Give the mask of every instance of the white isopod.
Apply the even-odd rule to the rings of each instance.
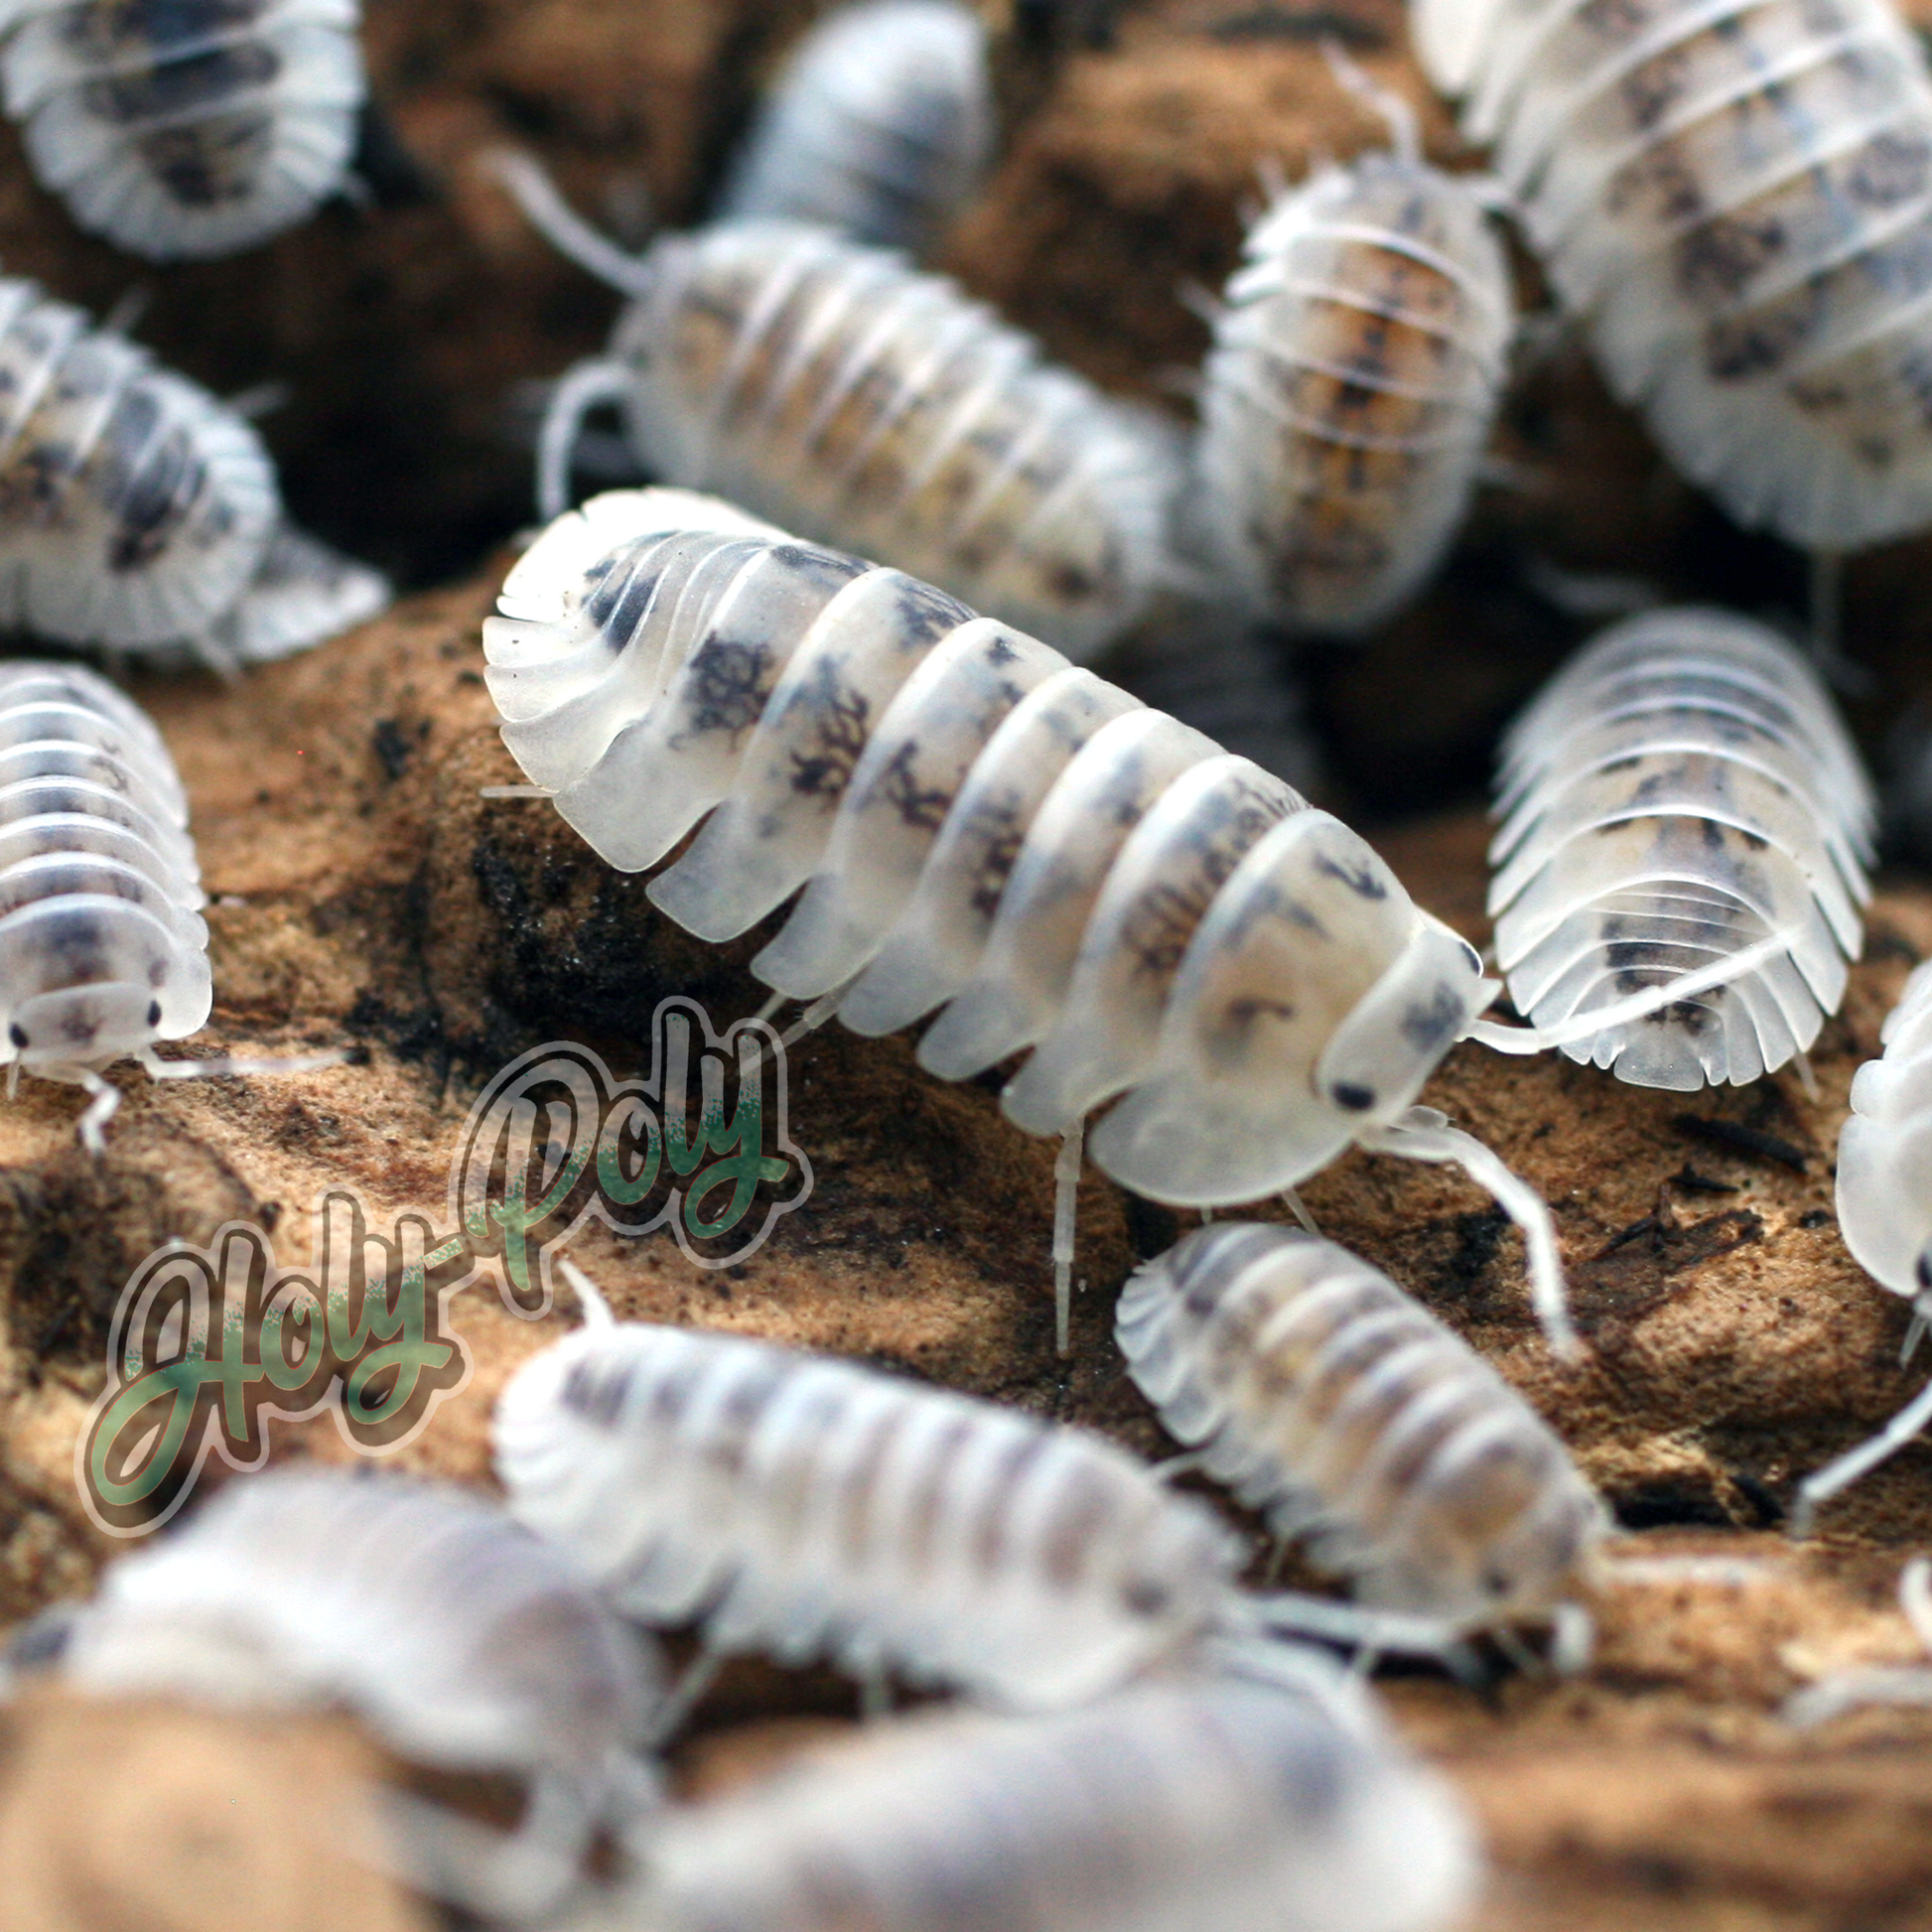
[[[222,668],[303,648],[375,613],[388,599],[385,581],[284,525],[272,462],[250,424],[198,385],[155,364],[144,350],[23,280],[0,277],[0,628],[24,629],[59,642],[122,651],[189,653]]]
[[[1391,615],[1435,572],[1462,522],[1494,422],[1515,316],[1509,273],[1479,187],[1425,165],[1408,106],[1373,89],[1395,126],[1395,150],[1321,168],[1303,187],[1279,195],[1247,234],[1244,262],[1227,285],[1205,368],[1194,460],[1203,495],[1197,513],[1208,544],[1253,609],[1302,631],[1356,636]]]
[[[970,1925],[1014,1932],[1423,1932],[1459,1922],[1473,1901],[1480,1865],[1469,1823],[1449,1792],[1371,1722],[1320,1697],[1238,1678],[1141,1685],[1084,1710],[1022,1719],[953,1711],[883,1725],[715,1803],[663,1812],[640,1838],[641,1872],[567,1920],[568,1932],[613,1932],[620,1926],[678,1932],[959,1932]]]
[[[1490,894],[1497,958],[1514,1004],[1535,1026],[1517,1032],[1478,1022],[1476,1036],[1511,1051],[1554,1045],[1635,1084],[1678,1089],[1751,1081],[1803,1055],[1844,996],[1850,962],[1861,950],[1874,800],[1852,742],[1822,682],[1794,649],[1766,627],[1719,611],[1676,608],[1613,624],[1567,665],[1509,731],[1500,779]],[[1651,1012],[1632,1019],[1628,1002],[1648,996]]]
[[[1377,1270],[1331,1241],[1270,1224],[1218,1223],[1196,1231],[1132,1277],[1117,1306],[1116,1334],[1134,1379],[1199,1467],[1264,1516],[1282,1541],[1307,1539],[1318,1567],[1350,1576],[1362,1601],[1439,1620],[1455,1634],[1527,1620],[1557,1621],[1560,1653],[1579,1660],[1588,1626],[1576,1594],[1588,1581],[1609,1517],[1555,1433],[1469,1345]]]
[[[560,383],[541,433],[539,512],[553,518],[567,504],[570,452],[589,409],[620,404],[636,460],[665,483],[715,491],[808,538],[893,563],[1063,648],[1086,657],[1131,624],[1171,573],[1165,524],[1178,462],[1167,431],[1042,358],[1037,345],[942,277],[915,271],[902,257],[803,223],[747,220],[661,238],[642,258],[626,257],[584,227],[527,159],[509,156],[498,169],[538,226],[572,257],[633,298],[604,357],[581,365]]]
[[[1065,1347],[1073,1205],[1085,1116],[1113,1102],[1091,1138],[1095,1161],[1119,1182],[1154,1198],[1191,1206],[1250,1200],[1296,1184],[1355,1145],[1465,1167],[1526,1229],[1536,1305],[1554,1338],[1567,1343],[1554,1230],[1543,1202],[1482,1144],[1411,1102],[1493,991],[1471,946],[1416,904],[1366,842],[1281,781],[1024,635],[905,575],[803,544],[681,491],[612,492],[551,526],[512,571],[484,632],[487,680],[511,755],[602,857],[623,871],[654,866],[703,820],[689,849],[647,889],[654,904],[704,939],[733,938],[805,890],[752,969],[769,986],[869,1035],[891,1033],[942,1008],[917,1049],[927,1071],[960,1080],[1033,1048],[1003,1096],[1007,1114],[1030,1133],[1063,1135],[1054,1245],[1059,1341]]]
[[[832,12],[805,36],[786,64],[727,181],[717,211],[723,218],[768,217],[819,223],[871,244],[920,252],[936,238],[976,190],[992,150],[993,110],[983,23],[970,8],[953,0],[865,0]]]
[[[602,1818],[628,1819],[651,1794],[644,1767],[632,1756],[662,1686],[654,1647],[604,1608],[562,1555],[520,1529],[495,1504],[456,1489],[401,1478],[301,1471],[235,1479],[178,1531],[108,1567],[95,1599],[31,1627],[18,1651],[26,1665],[53,1665],[74,1687],[98,1695],[173,1695],[228,1707],[345,1706],[406,1760],[450,1770],[505,1772],[527,1781],[531,1806],[495,1876],[515,1893],[558,1889],[591,1826]]]
[[[1910,27],[1882,0],[1416,0],[1414,15],[1421,57],[1440,86],[1465,97],[1464,130],[1487,143],[1563,303],[1583,317],[1611,388],[1637,406],[1677,468],[1711,489],[1734,517],[1818,552],[1857,549],[1932,523],[1932,80]]]
[[[1253,1635],[1258,1615],[1235,1590],[1239,1544],[1200,1504],[1168,1491],[1145,1465],[1100,1439],[1020,1412],[835,1359],[729,1335],[611,1320],[575,1271],[591,1324],[525,1363],[503,1391],[493,1419],[495,1465],[515,1517],[570,1555],[621,1611],[656,1625],[701,1624],[708,1663],[734,1652],[763,1649],[790,1666],[826,1657],[873,1684],[892,1671],[915,1683],[959,1687],[1012,1709],[1046,1709],[1081,1702],[1156,1664],[1196,1655],[1213,1634]]]
[[[1841,1233],[1854,1258],[1880,1286],[1910,1302],[1913,1313],[1902,1355],[1908,1360],[1932,1317],[1932,961],[1915,969],[1883,1030],[1883,1056],[1862,1065],[1852,1084],[1850,1114],[1840,1134],[1837,1163],[1837,1209]],[[1793,1528],[1803,1534],[1815,1509],[1923,1431],[1932,1418],[1931,1384],[1878,1435],[1804,1480]]]
[[[230,254],[266,240],[301,220],[343,184],[351,156],[365,83],[357,38],[359,0],[0,0],[0,74],[7,114],[23,123],[29,161],[42,184],[64,197],[78,224],[133,252],[158,261]]]
[[[161,737],[139,708],[101,677],[79,665],[17,660],[0,664],[0,1065],[82,1086],[93,1097],[78,1126],[82,1139],[95,1151],[120,1095],[100,1071],[119,1058],[134,1058],[156,1079],[225,1071],[294,1071],[333,1062],[334,1057],[254,1062],[161,1060],[153,1042],[190,1036],[207,1022],[212,998],[204,897],[180,780]]]

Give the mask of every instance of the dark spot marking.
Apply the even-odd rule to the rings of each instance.
[[[1809,1158],[1806,1150],[1783,1138],[1729,1120],[1680,1113],[1673,1117],[1672,1125],[1682,1133],[1729,1151],[1780,1164],[1801,1174],[1808,1172]]]

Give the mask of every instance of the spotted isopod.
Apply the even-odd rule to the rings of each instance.
[[[1925,407],[1932,340],[1932,78],[1910,29],[1886,0],[1646,0],[1634,5],[1577,5],[1574,0],[1416,0],[1413,13],[1423,63],[1446,91],[1464,96],[1464,130],[1491,150],[1563,304],[1583,318],[1611,388],[1640,408],[1675,466],[1714,492],[1734,518],[1816,551],[1852,551],[1932,523],[1932,416]]]
[[[722,218],[768,217],[820,223],[870,244],[920,251],[936,238],[976,190],[993,146],[993,113],[983,25],[973,10],[955,0],[864,0],[828,14],[794,50],[734,165],[717,207]]]
[[[1515,1006],[1535,1023],[1522,1031],[1477,1023],[1475,1036],[1510,1051],[1552,1045],[1635,1084],[1678,1089],[1751,1081],[1803,1056],[1841,1000],[1860,946],[1874,801],[1855,749],[1827,691],[1807,662],[1772,630],[1722,611],[1687,608],[1650,613],[1609,627],[1572,660],[1512,727],[1505,744],[1490,894],[1497,958]]]
[[[1883,1029],[1883,1055],[1861,1066],[1851,1089],[1851,1113],[1841,1132],[1837,1160],[1837,1207],[1840,1230],[1853,1257],[1881,1287],[1911,1303],[1913,1313],[1902,1355],[1908,1360],[1932,1318],[1932,962],[1915,968]],[[1879,1435],[1803,1480],[1793,1528],[1803,1534],[1815,1509],[1923,1431],[1932,1418],[1931,1382]]]
[[[1094,1159],[1118,1182],[1159,1200],[1197,1206],[1256,1199],[1315,1173],[1352,1145],[1464,1167],[1526,1230],[1536,1306],[1554,1339],[1569,1346],[1554,1229],[1543,1201],[1480,1143],[1410,1103],[1491,994],[1473,947],[1416,904],[1365,841],[1280,780],[1004,624],[903,574],[801,543],[680,491],[612,492],[550,526],[508,577],[483,642],[505,743],[527,775],[606,861],[623,871],[653,867],[703,820],[685,854],[647,888],[652,902],[702,939],[733,938],[805,890],[752,970],[769,986],[869,1035],[893,1032],[944,1007],[918,1043],[925,1070],[956,1081],[1034,1049],[1003,1094],[1006,1113],[1029,1133],[1062,1135],[1054,1244],[1057,1331],[1065,1349],[1074,1200],[1086,1115],[1114,1103],[1091,1137]]]
[[[1247,234],[1244,261],[1226,287],[1204,372],[1194,462],[1203,495],[1197,511],[1205,540],[1253,608],[1298,630],[1355,636],[1393,614],[1433,575],[1462,521],[1492,430],[1514,321],[1509,271],[1478,186],[1425,165],[1408,106],[1374,89],[1395,128],[1395,148],[1320,169],[1301,187],[1279,194]]]
[[[498,1848],[497,1883],[511,1894],[559,1887],[593,1823],[627,1817],[650,1797],[645,1771],[632,1756],[661,1686],[654,1647],[601,1605],[564,1557],[514,1524],[497,1505],[452,1488],[396,1477],[280,1471],[233,1481],[181,1528],[109,1566],[92,1602],[51,1612],[16,1641],[16,1668],[55,1668],[75,1688],[101,1695],[177,1695],[229,1707],[346,1706],[405,1760],[446,1770],[505,1772],[526,1782],[531,1800],[515,1839]]]
[[[188,653],[220,667],[302,648],[374,613],[388,598],[384,581],[283,524],[278,486],[270,459],[249,423],[196,384],[154,364],[146,351],[24,280],[0,277],[0,625],[70,644],[124,651]]]
[[[1469,1823],[1448,1789],[1375,1725],[1312,1694],[1231,1677],[1138,1686],[1083,1710],[1023,1719],[970,1711],[917,1715],[792,1761],[773,1776],[708,1805],[670,1808],[650,1821],[640,1843],[641,1869],[567,1919],[568,1932],[627,1926],[674,1932],[927,1932],[969,1926],[1020,1932],[1425,1932],[1460,1921],[1473,1901],[1480,1864]]]
[[[78,1123],[82,1140],[97,1151],[120,1094],[100,1073],[116,1059],[134,1058],[156,1079],[224,1071],[291,1071],[331,1062],[333,1056],[282,1061],[162,1061],[153,1042],[192,1035],[206,1024],[213,1001],[203,894],[180,781],[161,736],[137,705],[95,673],[73,663],[0,662],[0,1016],[10,1082],[22,1071],[82,1086],[93,1098]]]
[[[1342,1247],[1305,1232],[1264,1224],[1216,1223],[1196,1231],[1132,1277],[1117,1306],[1116,1334],[1133,1378],[1200,1468],[1260,1512],[1283,1543],[1305,1539],[1317,1566],[1351,1577],[1361,1601],[1438,1620],[1455,1634],[1530,1620],[1558,1622],[1559,1651],[1579,1659],[1588,1625],[1577,1597],[1609,1525],[1605,1510],[1554,1432],[1472,1347],[1380,1272]]]
[[[496,166],[535,223],[563,250],[632,298],[604,357],[582,364],[560,382],[541,432],[539,513],[553,518],[567,505],[570,453],[588,410],[618,403],[636,460],[663,483],[715,491],[809,538],[893,563],[1079,656],[1090,655],[1134,621],[1170,574],[1165,524],[1178,460],[1167,430],[1042,359],[1037,345],[946,280],[818,226],[776,221],[728,222],[659,239],[643,257],[626,257],[581,224],[527,158],[502,156]]]
[[[358,0],[7,0],[0,7],[0,78],[7,115],[23,123],[29,161],[42,184],[64,197],[79,225],[136,254],[160,261],[224,255],[253,246],[302,220],[345,182],[365,83],[357,38]]]

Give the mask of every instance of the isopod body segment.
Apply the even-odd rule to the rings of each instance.
[[[920,252],[938,236],[976,189],[993,145],[993,114],[984,26],[975,11],[957,0],[861,0],[827,14],[794,48],[738,156],[716,208],[722,219],[774,218],[823,224],[866,243]]]
[[[1117,1307],[1116,1333],[1132,1375],[1173,1437],[1283,1540],[1305,1540],[1318,1566],[1350,1577],[1362,1601],[1435,1618],[1462,1631],[1523,1619],[1549,1619],[1573,1599],[1609,1525],[1603,1506],[1552,1430],[1476,1351],[1380,1272],[1336,1244],[1293,1228],[1222,1221],[1196,1231],[1132,1277]]]
[[[1575,5],[1572,0],[1415,0],[1414,19],[1422,60],[1440,85],[1464,99],[1464,131],[1486,143],[1564,306],[1582,317],[1610,387],[1640,409],[1677,469],[1712,490],[1733,517],[1817,552],[1852,551],[1932,523],[1932,418],[1924,407],[1932,324],[1932,78],[1910,29],[1888,0],[1673,0],[1649,6]]]
[[[6,113],[22,124],[29,158],[38,180],[66,200],[77,223],[122,248],[158,261],[224,255],[258,244],[305,218],[342,184],[349,166],[365,84],[357,38],[358,0],[5,0],[0,6],[0,79]]]
[[[1485,1022],[1476,1036],[1506,1049],[1551,1044],[1636,1084],[1688,1090],[1708,1084],[1746,1083],[1803,1055],[1840,1003],[1861,942],[1874,801],[1848,732],[1814,669],[1772,630],[1721,611],[1677,608],[1614,624],[1572,659],[1509,731],[1501,765],[1490,893],[1496,956],[1515,1006],[1535,1024],[1516,1037]]]
[[[820,1003],[862,1034],[886,1034],[943,1008],[918,1046],[926,1070],[959,1080],[1032,1048],[1004,1094],[1007,1113],[1031,1133],[1069,1133],[1076,1176],[1078,1124],[1104,1105],[1090,1147],[1105,1173],[1152,1198],[1196,1206],[1259,1198],[1317,1172],[1353,1143],[1468,1166],[1528,1229],[1539,1310],[1561,1334],[1560,1274],[1546,1208],[1484,1149],[1410,1103],[1491,993],[1472,947],[1419,906],[1361,838],[1278,780],[1020,633],[908,576],[784,538],[675,492],[617,492],[554,524],[514,569],[484,632],[486,675],[512,756],[603,858],[625,871],[654,866],[702,820],[696,840],[648,889],[653,903],[705,939],[728,939],[801,895],[752,969],[783,996]]]
[[[1434,573],[1462,521],[1492,430],[1514,319],[1508,267],[1476,190],[1421,161],[1411,131],[1403,147],[1320,168],[1306,184],[1278,196],[1247,233],[1243,262],[1226,287],[1204,372],[1194,463],[1204,494],[1199,516],[1211,548],[1253,609],[1300,631],[1355,636],[1393,614]]]

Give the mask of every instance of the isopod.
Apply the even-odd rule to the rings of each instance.
[[[984,27],[976,14],[956,0],[865,0],[828,14],[794,50],[737,160],[717,207],[723,218],[768,217],[824,224],[869,244],[920,252],[933,241],[973,195],[989,158],[994,131]]]
[[[483,639],[504,741],[526,774],[606,861],[623,871],[650,868],[704,819],[688,850],[647,888],[652,902],[702,939],[728,940],[802,892],[784,927],[752,962],[763,982],[868,1035],[897,1031],[943,1007],[918,1045],[925,1070],[957,1081],[1033,1048],[1003,1094],[1006,1113],[1029,1133],[1062,1135],[1054,1247],[1058,1340],[1065,1349],[1074,1200],[1085,1116],[1115,1102],[1091,1138],[1095,1161],[1119,1182],[1156,1199],[1194,1206],[1254,1199],[1315,1173],[1352,1145],[1463,1166],[1526,1230],[1535,1303],[1553,1339],[1569,1347],[1554,1230],[1543,1202],[1482,1144],[1410,1103],[1494,991],[1470,945],[1415,903],[1366,842],[1286,784],[1022,634],[906,575],[784,538],[679,492],[613,492],[551,525],[510,574]]]
[[[1569,0],[1417,0],[1414,17],[1423,63],[1445,91],[1465,96],[1464,131],[1487,143],[1563,304],[1583,319],[1609,386],[1640,409],[1676,468],[1714,492],[1732,517],[1817,552],[1844,552],[1913,532],[1932,521],[1932,79],[1911,31],[1886,0],[1656,0],[1650,5],[1578,5]]]
[[[1552,1045],[1635,1084],[1683,1090],[1753,1080],[1803,1055],[1840,1002],[1861,943],[1874,799],[1850,738],[1817,674],[1789,644],[1764,626],[1717,610],[1685,608],[1650,613],[1608,627],[1562,670],[1508,732],[1501,772],[1489,898],[1497,959],[1515,1007],[1535,1024],[1520,1031],[1478,1022],[1474,1036],[1510,1051]],[[1655,1010],[1633,1019],[1627,1001],[1649,994]]]
[[[389,592],[378,574],[347,562],[284,524],[273,465],[251,425],[195,383],[156,365],[144,350],[22,279],[0,278],[0,626],[109,651],[184,652],[220,667],[304,647],[379,610]]]
[[[1318,1567],[1350,1576],[1362,1601],[1439,1620],[1458,1633],[1528,1620],[1556,1620],[1560,1651],[1578,1655],[1587,1623],[1576,1597],[1609,1525],[1605,1509],[1552,1429],[1467,1343],[1375,1268],[1331,1241],[1267,1223],[1206,1225],[1132,1276],[1117,1306],[1116,1334],[1134,1380],[1198,1466],[1263,1515],[1283,1543],[1306,1539]]]
[[[570,451],[590,409],[620,404],[634,455],[648,473],[670,484],[715,491],[811,539],[895,564],[1078,656],[1089,655],[1132,623],[1172,574],[1165,522],[1179,461],[1166,430],[1042,359],[1037,345],[942,277],[916,271],[902,257],[803,223],[744,220],[660,238],[642,258],[625,257],[582,224],[526,158],[503,156],[497,168],[533,220],[558,247],[631,298],[605,356],[580,365],[560,382],[541,432],[539,513],[551,519],[566,507]]]
[[[9,0],[0,14],[0,78],[7,115],[22,123],[30,165],[43,185],[63,197],[79,225],[134,253],[159,261],[225,255],[260,243],[307,217],[346,177],[364,91],[356,0]]]
[[[568,1554],[620,1611],[654,1625],[699,1622],[710,1658],[757,1648],[791,1666],[826,1657],[871,1682],[892,1671],[915,1683],[960,1687],[1010,1708],[1042,1709],[1079,1703],[1153,1665],[1197,1652],[1209,1636],[1254,1623],[1235,1589],[1239,1544],[1200,1504],[1168,1491],[1144,1465],[1100,1439],[1024,1413],[846,1362],[732,1335],[610,1320],[585,1283],[589,1324],[522,1365],[500,1396],[493,1420],[494,1464],[516,1518]]]
[[[1462,522],[1494,422],[1515,318],[1509,271],[1479,187],[1424,163],[1412,111],[1379,88],[1369,90],[1393,121],[1394,149],[1323,167],[1301,187],[1278,195],[1247,234],[1243,263],[1227,285],[1204,371],[1194,463],[1201,486],[1199,520],[1208,545],[1254,610],[1299,630],[1352,637],[1374,626],[1404,605],[1436,570]]]
[[[1086,1709],[1027,1719],[954,1711],[870,1726],[864,1738],[819,1751],[719,1802],[668,1809],[651,1820],[640,1844],[641,1869],[568,1920],[570,1931],[648,1926],[655,1932],[921,1932],[977,1926],[1020,1932],[1419,1932],[1458,1922],[1471,1904],[1481,1866],[1469,1823],[1448,1789],[1373,1725],[1338,1713],[1320,1696],[1234,1677],[1139,1686]]]
[[[562,1556],[515,1525],[497,1505],[450,1488],[409,1479],[280,1471],[232,1481],[182,1528],[108,1566],[96,1598],[30,1628],[22,1652],[83,1691],[105,1695],[175,1695],[230,1707],[346,1706],[405,1760],[446,1770],[506,1772],[527,1782],[531,1803],[515,1842],[501,1849],[501,1884],[556,1885],[593,1823],[626,1816],[648,1799],[647,1773],[632,1755],[662,1685],[653,1646],[602,1606]]]
[[[293,1071],[333,1062],[333,1057],[250,1062],[162,1060],[153,1042],[192,1035],[206,1024],[213,1004],[204,900],[182,786],[159,733],[138,706],[98,675],[76,664],[16,660],[0,664],[0,1017],[7,1035],[0,1058],[16,1081],[21,1070],[82,1086],[93,1098],[78,1122],[81,1139],[96,1152],[120,1094],[100,1073],[117,1059],[134,1058],[156,1079],[225,1071]]]
[[[1856,1260],[1881,1287],[1911,1303],[1913,1313],[1903,1352],[1908,1360],[1932,1317],[1932,962],[1916,967],[1884,1026],[1882,1056],[1862,1066],[1852,1082],[1850,1114],[1839,1136],[1836,1209],[1843,1239]],[[1802,1481],[1793,1532],[1804,1534],[1816,1509],[1924,1430],[1932,1418],[1931,1382],[1880,1434]]]

